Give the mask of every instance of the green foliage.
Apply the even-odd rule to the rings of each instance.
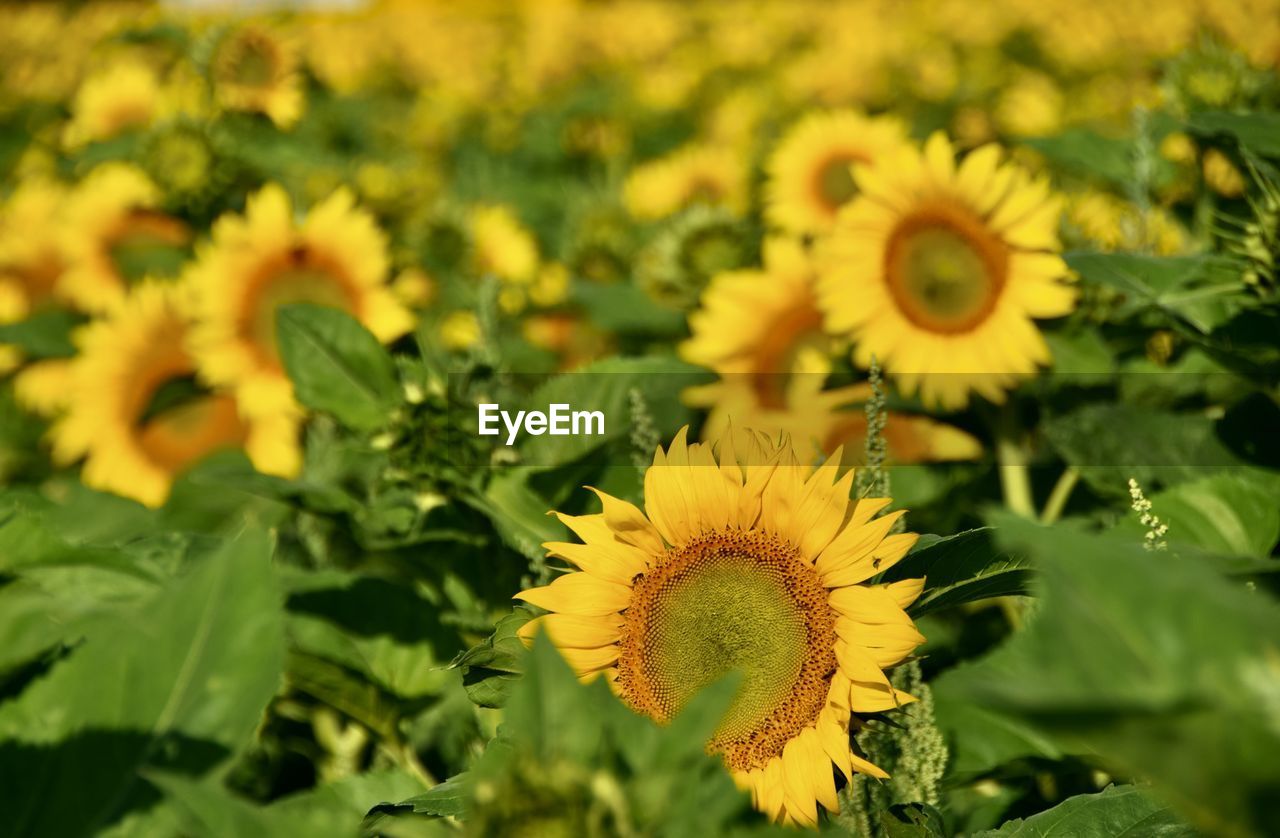
[[[291,305],[280,308],[276,323],[281,359],[293,383],[297,397],[304,405],[332,414],[345,424],[357,430],[375,430],[387,424],[390,412],[402,401],[393,361],[376,339],[350,315],[336,309],[312,305]]]
[[[1063,528],[1010,523],[1001,532],[1001,542],[1031,552],[1044,578],[1038,587],[1044,602],[1025,630],[986,658],[953,672],[951,687],[958,697],[1021,719],[1071,749],[1093,752],[1114,770],[1147,776],[1184,817],[1218,835],[1262,834],[1278,814],[1267,792],[1280,777],[1274,712],[1276,637],[1280,637],[1280,605],[1192,559],[1173,552],[1154,554],[1140,548],[1138,540],[1090,535]]]
[[[1051,809],[1028,818],[1009,821],[999,829],[979,833],[980,838],[1041,838],[1053,833],[1090,838],[1110,838],[1121,835],[1146,835],[1173,838],[1177,836],[1192,836],[1198,834],[1180,820],[1171,809],[1154,798],[1148,791],[1135,786],[1112,786],[1098,794],[1074,796]]]

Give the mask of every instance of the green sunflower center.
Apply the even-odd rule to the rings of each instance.
[[[976,220],[954,213],[922,213],[902,221],[890,238],[886,254],[886,274],[889,290],[905,316],[921,328],[940,333],[954,333],[970,331],[986,319],[993,309],[1004,286],[1008,255],[1006,246]]]
[[[817,171],[815,182],[816,191],[820,201],[833,211],[844,205],[856,195],[857,189],[852,173],[852,165],[857,162],[855,158],[845,155],[833,155]]]
[[[627,609],[618,678],[625,698],[637,709],[663,721],[671,719],[701,689],[731,671],[741,672],[742,684],[711,744],[736,770],[760,767],[779,754],[790,739],[815,720],[826,699],[830,676],[835,671],[834,620],[824,589],[811,565],[803,560],[794,546],[763,533],[729,530],[702,535],[669,554],[665,562],[636,581],[632,606]]]

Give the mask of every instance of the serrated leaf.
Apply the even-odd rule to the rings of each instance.
[[[451,667],[460,670],[467,693],[476,704],[483,707],[501,707],[505,705],[513,687],[526,668],[526,652],[523,642],[515,632],[532,618],[532,613],[522,608],[518,608],[498,622],[493,634],[483,642],[460,654],[452,662]]]
[[[1129,253],[1093,253],[1079,252],[1065,255],[1068,265],[1086,281],[1109,287],[1122,294],[1121,317],[1148,309],[1160,310],[1175,320],[1183,321],[1201,334],[1207,334],[1242,310],[1247,303],[1238,265],[1228,257],[1214,254],[1168,257],[1160,257]]]
[[[375,337],[347,312],[321,306],[300,304],[281,307],[276,315],[277,340],[282,363],[292,382],[298,400],[308,407],[329,413],[347,426],[357,430],[375,430],[384,426],[401,399],[393,360]]]
[[[903,579],[925,577],[926,583],[925,592],[908,610],[916,617],[941,609],[987,598],[1025,594],[1029,587],[1033,572],[1024,559],[998,550],[992,541],[990,528],[979,528],[943,538],[936,538],[919,547],[883,575],[884,581],[891,582]]]
[[[1179,818],[1171,808],[1154,797],[1149,791],[1133,786],[1111,786],[1096,794],[1074,796],[1048,810],[1027,818],[1007,822],[998,829],[978,833],[974,838],[1044,838],[1051,835],[1071,836],[1075,838],[1189,838],[1199,834]]]

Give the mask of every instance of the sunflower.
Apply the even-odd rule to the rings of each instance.
[[[63,260],[56,232],[58,219],[66,189],[52,180],[38,178],[21,183],[0,207],[0,324],[13,323],[25,318],[37,307],[50,298],[63,269]],[[0,372],[9,372],[21,363],[21,354],[16,347],[0,344]]]
[[[731,422],[772,432],[787,432],[802,460],[808,462],[843,444],[850,462],[858,456],[867,428],[865,412],[857,408],[871,396],[868,384],[826,389],[836,343],[821,330],[822,317],[814,298],[815,271],[809,254],[796,239],[775,236],[764,243],[764,268],[718,274],[703,294],[700,308],[689,317],[691,336],[679,349],[683,359],[718,373],[719,381],[685,390],[684,399],[690,406],[711,409],[703,429],[703,439],[713,440],[730,431]],[[884,432],[893,463],[977,458],[982,449],[976,439],[960,430],[925,418],[890,412]]]
[[[247,434],[231,397],[194,387],[195,363],[184,347],[190,323],[188,305],[179,285],[145,282],[137,286],[111,315],[88,325],[76,335],[80,353],[64,375],[75,397],[68,401],[66,412],[50,429],[55,459],[64,465],[85,458],[81,479],[86,485],[129,497],[151,507],[162,505],[177,474],[212,451],[241,445]]]
[[[886,773],[850,750],[850,732],[861,724],[855,713],[885,712],[913,699],[892,687],[883,670],[902,661],[924,640],[903,609],[922,592],[923,579],[872,585],[869,580],[901,559],[916,540],[915,534],[888,534],[901,512],[874,518],[890,501],[883,499],[849,501],[852,471],[837,480],[839,452],[818,469],[798,464],[789,442],[754,436],[740,463],[730,436],[721,443],[718,461],[709,444],[687,444],[682,430],[666,452],[659,448],[645,478],[645,511],[600,491],[603,513],[557,517],[585,543],[548,543],[546,549],[578,567],[546,586],[520,592],[516,597],[550,612],[521,629],[524,640],[543,628],[582,678],[601,672],[629,706],[662,722],[670,721],[698,690],[732,670],[744,677],[736,697],[709,744],[761,810],[776,819],[815,826],[818,805],[838,811],[833,764],[849,780],[855,771],[883,778]]]
[[[768,179],[765,188],[767,221],[795,235],[820,235],[830,231],[840,208],[857,194],[852,165],[871,163],[908,142],[906,131],[899,121],[891,117],[869,118],[853,110],[814,112],[801,120],[783,137],[766,164]]]
[[[233,389],[241,412],[254,423],[246,448],[257,469],[267,473],[292,477],[302,466],[297,434],[303,415],[277,353],[274,317],[279,306],[296,303],[313,303],[347,309],[383,342],[394,339],[412,328],[413,318],[387,285],[387,241],[371,215],[355,206],[351,194],[342,189],[311,210],[303,222],[295,224],[291,202],[282,188],[271,184],[250,197],[244,216],[226,215],[214,224],[211,241],[199,250],[184,279],[192,285],[199,320],[191,335],[191,347],[203,377],[214,386]]]
[[[298,58],[292,45],[266,29],[253,26],[243,26],[226,35],[217,46],[212,65],[215,98],[220,106],[228,110],[265,114],[277,127],[288,129],[301,117],[304,106],[304,95],[301,76],[298,70]]]
[[[123,163],[109,163],[94,169],[74,190],[67,200],[61,228],[66,269],[58,282],[58,292],[75,306],[89,312],[98,313],[108,311],[123,301],[130,283],[144,275],[169,275],[177,273],[186,254],[191,234],[185,223],[158,210],[160,191],[138,168]]]
[[[530,282],[537,271],[539,258],[536,240],[508,207],[499,205],[476,206],[468,214],[467,225],[471,235],[474,270],[481,275],[492,275],[505,282],[523,284]]]
[[[747,198],[746,168],[736,152],[723,148],[708,146],[687,146],[663,158],[639,166],[629,176],[624,186],[624,203],[633,217],[643,220],[656,220],[670,215],[692,204],[701,203],[724,207],[738,214],[745,209]]]
[[[925,404],[953,409],[965,406],[972,390],[998,403],[1013,382],[1051,360],[1047,345],[1031,319],[1064,316],[1074,308],[1077,293],[1068,283],[1058,237],[1060,203],[1044,180],[1033,181],[1019,166],[1002,161],[999,148],[990,144],[974,151],[957,168],[951,143],[940,132],[929,139],[922,152],[910,146],[854,172],[861,195],[841,212],[834,234],[824,243],[817,296],[828,330],[856,340],[855,361],[866,367],[877,357],[907,396],[918,392]]]
[[[128,131],[146,127],[160,114],[163,106],[163,92],[157,74],[146,65],[135,61],[121,61],[86,79],[77,92],[71,106],[72,118],[64,130],[63,141],[71,149],[91,143],[110,139]]]

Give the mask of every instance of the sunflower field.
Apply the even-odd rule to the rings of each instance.
[[[1280,0],[397,0],[303,3],[0,2],[0,836],[150,838],[855,836],[859,838],[1280,836]]]

